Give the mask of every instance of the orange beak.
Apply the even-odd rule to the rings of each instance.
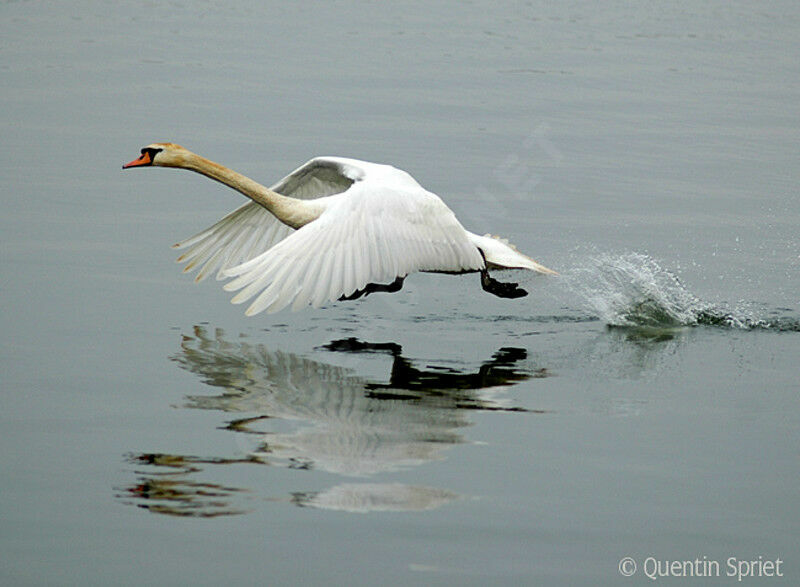
[[[153,163],[152,162],[149,152],[145,151],[140,157],[122,166],[122,169],[125,169],[133,167],[149,165]]]

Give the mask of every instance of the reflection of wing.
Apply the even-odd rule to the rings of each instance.
[[[413,466],[438,458],[443,448],[463,441],[458,429],[468,424],[466,413],[450,409],[437,410],[407,402],[384,401],[366,396],[364,381],[346,369],[283,352],[270,352],[262,346],[230,344],[221,339],[185,338],[183,349],[174,359],[185,368],[202,376],[208,384],[226,389],[220,396],[190,396],[188,407],[260,414],[286,420],[301,420],[309,423],[292,432],[268,435],[265,458],[279,458],[328,471],[358,476]]]
[[[509,366],[525,351],[502,350],[474,375],[438,370],[417,370],[401,356],[399,345],[384,345],[393,361],[390,384],[369,382],[344,368],[287,353],[270,351],[260,345],[226,343],[220,331],[213,340],[200,328],[196,328],[195,337],[185,337],[181,352],[173,358],[186,369],[203,377],[208,384],[225,389],[220,396],[190,396],[189,407],[247,413],[309,423],[293,432],[269,435],[262,456],[283,458],[303,465],[351,475],[365,475],[416,465],[439,458],[444,447],[464,441],[458,430],[469,424],[469,409],[504,409],[500,404],[483,397],[484,386],[498,389],[531,376]],[[344,349],[343,342],[356,350],[367,343],[337,341],[329,348]]]
[[[294,354],[279,351],[269,352],[262,347],[243,344],[226,348],[210,348],[207,344],[201,354],[191,350],[174,358],[187,369],[203,374],[210,385],[226,388],[226,392],[218,396],[189,396],[189,407],[261,414],[274,418],[332,422],[344,422],[359,416],[358,395],[363,397],[365,382],[349,371],[340,367],[307,359]],[[202,357],[203,364],[190,362]]]
[[[188,248],[176,261],[187,264],[183,272],[188,272],[202,265],[195,281],[200,281],[218,269],[217,279],[224,279],[222,271],[261,254],[295,231],[279,221],[264,208],[252,201],[232,212],[210,227],[173,246],[178,249]],[[309,200],[343,192],[359,177],[358,169],[334,164],[327,158],[316,158],[308,162],[271,187],[272,190],[286,196]]]

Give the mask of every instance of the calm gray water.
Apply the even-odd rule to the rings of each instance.
[[[800,432],[800,197],[800,10],[795,2],[559,3],[332,3],[314,7],[272,2],[29,2],[0,3],[0,222],[2,499],[0,503],[0,584],[33,584],[420,584],[645,584],[671,561],[701,560],[696,574],[719,572],[719,584],[738,584],[726,562],[756,560],[743,584],[796,584],[800,579]],[[562,277],[516,276],[532,294],[520,300],[501,300],[482,293],[476,276],[412,275],[401,293],[302,312],[247,318],[220,287],[181,275],[169,245],[205,227],[242,202],[240,196],[196,175],[168,170],[119,170],[144,144],[172,140],[269,184],[314,155],[331,154],[393,163],[445,198],[469,230],[502,234]],[[633,579],[619,574],[624,556],[637,564]],[[766,574],[777,558],[783,579]]]

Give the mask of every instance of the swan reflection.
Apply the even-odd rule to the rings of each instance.
[[[502,348],[475,369],[415,365],[396,343],[370,343],[354,339],[337,340],[315,350],[314,359],[245,342],[229,342],[220,329],[211,336],[205,328],[196,327],[192,336],[184,336],[180,352],[171,358],[181,367],[200,376],[205,383],[221,390],[217,395],[188,395],[185,407],[241,414],[226,424],[247,456],[240,459],[144,455],[132,458],[136,463],[166,468],[166,473],[142,476],[136,486],[121,491],[128,501],[157,512],[192,515],[239,513],[239,508],[227,507],[240,490],[223,487],[197,487],[187,478],[203,465],[244,463],[323,471],[349,477],[365,477],[405,469],[444,458],[445,450],[466,441],[460,430],[471,424],[470,414],[472,410],[535,412],[511,405],[502,393],[517,382],[549,376],[548,370],[526,366],[527,351],[517,348]],[[348,483],[320,492],[296,492],[290,500],[295,505],[357,512],[431,509],[454,499],[457,494],[441,489],[396,484]],[[329,353],[348,353],[350,357],[385,356],[391,363],[387,382],[359,374],[368,369],[346,368],[318,359]],[[175,484],[175,477],[186,479],[182,487]],[[147,492],[137,489],[146,482]],[[153,509],[152,500],[158,502],[159,509]]]

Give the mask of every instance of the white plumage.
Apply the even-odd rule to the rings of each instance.
[[[488,267],[523,268],[545,273],[553,273],[499,239],[467,232],[440,198],[422,187],[407,173],[390,166],[336,157],[317,157],[302,166],[268,189],[245,177],[171,143],[157,143],[142,149],[142,156],[124,168],[151,165],[192,169],[236,189],[254,200],[232,212],[212,226],[174,246],[186,250],[177,260],[186,264],[184,272],[199,268],[197,282],[215,272],[217,279],[234,278],[223,288],[238,292],[231,301],[238,304],[253,299],[246,313],[276,312],[291,304],[293,311],[310,305],[317,308],[327,303],[377,290],[415,271],[455,273],[480,271],[493,284],[486,271]],[[504,297],[519,297],[501,294],[484,285],[486,290]]]

